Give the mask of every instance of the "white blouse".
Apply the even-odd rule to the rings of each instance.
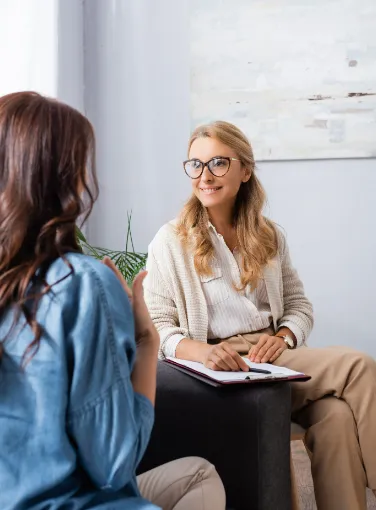
[[[272,314],[264,280],[260,280],[256,289],[252,291],[249,286],[243,291],[236,290],[235,286],[239,288],[241,283],[240,262],[240,254],[236,249],[232,253],[228,247],[222,235],[217,232],[214,226],[210,225],[210,232],[216,255],[216,259],[212,276],[201,276],[201,284],[208,308],[208,339],[225,338],[239,334],[243,334],[257,331],[269,327],[272,320]]]

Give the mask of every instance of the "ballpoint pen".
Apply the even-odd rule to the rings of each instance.
[[[249,367],[249,372],[252,372],[266,374],[271,374],[272,372],[267,370],[254,368],[253,367]]]

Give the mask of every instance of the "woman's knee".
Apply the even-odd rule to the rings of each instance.
[[[325,443],[336,444],[346,442],[352,434],[357,434],[357,430],[355,420],[352,412],[349,406],[344,400],[333,397],[326,397],[311,404],[310,420],[311,424],[307,432],[306,440],[311,444],[316,441],[320,442],[324,441]]]
[[[197,475],[199,480],[210,479],[218,479],[222,485],[221,480],[216,470],[215,466],[205,459],[200,457],[192,456],[179,459],[173,461],[174,465],[174,470],[183,474],[187,476],[190,475]]]
[[[363,375],[367,376],[371,376],[376,378],[376,361],[372,357],[367,354],[363,352],[351,349],[345,352],[345,357],[349,364],[358,367]]]
[[[193,466],[195,470],[201,474],[202,479],[211,479],[219,481],[222,486],[222,482],[216,470],[215,466],[205,459],[200,457],[186,457],[187,464]]]
[[[331,402],[330,408],[328,412],[328,420],[332,429],[332,435],[338,435],[339,430],[346,434],[352,431],[356,431],[356,425],[354,417],[352,411],[349,406],[343,399],[334,398]]]
[[[345,370],[349,371],[355,369],[357,369],[362,375],[376,377],[376,362],[374,358],[363,352],[349,347],[335,346],[328,348],[328,351],[336,352],[336,355],[331,357],[332,362],[338,370]]]
[[[370,356],[369,355],[362,352],[358,352],[357,355],[357,359],[360,364],[367,370],[372,371],[376,376],[376,363],[375,359]]]
[[[180,472],[184,471],[187,474],[195,472],[195,473],[199,472],[207,474],[209,476],[212,472],[216,472],[215,468],[210,462],[203,458],[194,456],[184,457],[173,461],[174,469]]]
[[[204,492],[206,492],[205,498],[208,503],[209,508],[221,509],[225,509],[226,502],[226,498],[224,486],[222,481],[214,465],[204,459],[200,459],[200,468],[202,471],[202,487]]]
[[[180,460],[182,464],[182,470],[187,470],[191,474],[195,473],[195,482],[201,484],[203,497],[209,508],[218,509],[224,509],[226,501],[225,490],[221,479],[216,470],[215,466],[205,459],[200,457],[188,457]]]

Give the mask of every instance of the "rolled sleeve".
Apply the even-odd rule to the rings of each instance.
[[[293,322],[291,321],[285,321],[279,324],[279,328],[281,328],[285,327],[291,330],[294,335],[295,335],[297,343],[296,347],[299,347],[303,345],[304,337],[302,330]]]
[[[298,273],[292,264],[287,243],[283,235],[279,231],[279,237],[281,260],[282,277],[283,285],[283,298],[284,310],[283,315],[280,319],[279,327],[286,326],[296,335],[299,346],[305,343],[312,329],[314,320],[313,317],[313,310],[312,305],[305,295],[303,283],[299,277]]]
[[[176,357],[176,349],[179,343],[185,338],[186,338],[184,335],[180,334],[172,334],[172,335],[166,338],[163,344],[163,352],[165,357]]]

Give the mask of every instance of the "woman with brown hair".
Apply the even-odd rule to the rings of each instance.
[[[293,418],[307,429],[306,443],[312,454],[312,469],[317,505],[320,510],[364,510],[366,506],[365,486],[376,489],[376,362],[364,354],[348,348],[311,349],[305,346],[313,324],[313,312],[298,275],[292,265],[285,237],[272,221],[263,216],[265,193],[256,175],[252,148],[244,134],[232,124],[219,121],[196,128],[188,144],[188,158],[184,163],[184,169],[192,184],[193,193],[176,221],[168,223],[159,231],[149,247],[148,276],[145,282],[145,298],[153,321],[160,335],[160,357],[173,357],[200,362],[212,370],[249,370],[242,356],[247,356],[254,362],[272,363],[312,375],[310,382],[292,384],[292,400]]]
[[[132,293],[109,259],[103,264],[81,253],[76,241],[75,228],[78,217],[89,214],[97,195],[97,183],[95,171],[95,142],[92,126],[82,114],[66,105],[32,92],[23,92],[0,97],[0,488],[0,510],[65,509],[170,509],[181,510],[202,509],[224,510],[225,498],[222,484],[213,466],[199,458],[181,459],[155,469],[136,478],[135,471],[148,442],[153,422],[157,356],[159,340],[143,299],[142,283],[145,273],[136,277]]]

